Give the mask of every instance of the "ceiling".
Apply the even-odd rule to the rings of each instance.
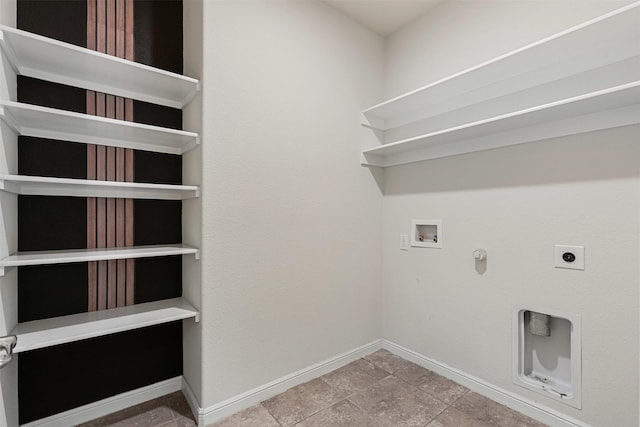
[[[383,36],[389,35],[420,16],[442,0],[323,0],[324,2],[377,33]]]

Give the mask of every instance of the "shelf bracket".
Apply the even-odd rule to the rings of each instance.
[[[0,337],[0,352],[4,350],[4,354],[0,356],[0,370],[5,366],[11,362],[13,355],[13,349],[15,348],[17,341],[17,337],[14,335],[8,335],[10,336]]]
[[[4,106],[0,106],[0,119],[17,135],[22,135],[22,130],[13,117],[7,110]]]
[[[7,39],[5,32],[0,30],[0,47],[5,54],[13,70],[17,74],[21,74],[21,71],[16,64],[20,63],[16,59],[16,55],[10,43]]]

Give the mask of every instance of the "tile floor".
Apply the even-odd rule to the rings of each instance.
[[[126,427],[196,427],[195,421],[189,406],[181,392],[176,392],[141,404],[106,416],[80,425],[80,427],[105,427],[109,426]]]
[[[210,427],[448,427],[541,427],[545,425],[473,392],[458,384],[384,350],[380,350],[323,376],[292,388],[281,394],[214,424]],[[108,416],[83,425],[87,427],[117,426],[122,427],[174,427],[195,425],[188,406],[180,393],[170,395]]]

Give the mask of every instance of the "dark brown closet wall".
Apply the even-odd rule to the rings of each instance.
[[[20,423],[25,423],[124,392],[180,375],[182,371],[182,334],[181,321],[19,354],[19,387]],[[181,256],[139,259],[123,268],[123,263],[107,265],[101,273],[105,282],[100,282],[89,263],[25,267],[18,268],[18,306],[20,322],[82,312],[116,306],[118,302],[139,303],[181,296]],[[124,150],[107,154],[107,149],[75,143],[20,136],[18,143],[19,174],[86,179],[94,179],[91,159],[105,162],[105,179],[122,180],[121,168],[130,166],[133,182],[181,184],[181,156],[131,150],[132,163],[127,164]],[[120,247],[125,236],[118,233],[118,221],[127,216],[122,199],[103,199],[104,210],[95,210],[96,225],[92,224],[92,204],[97,207],[99,199],[63,197],[18,196],[18,245],[20,251],[83,248],[91,246],[91,234],[100,223],[112,228],[104,229]],[[182,112],[176,109],[89,92],[85,90],[24,77],[18,77],[18,101],[89,114],[112,110],[115,118],[177,129],[182,129]],[[113,54],[121,53],[118,44],[118,9],[130,0],[85,0],[51,1],[17,0],[18,28],[92,49],[92,42],[86,43],[91,33],[91,7],[109,7],[104,16],[114,15],[103,23],[106,37],[116,43]],[[169,0],[147,1],[134,0],[133,5],[133,60],[170,71],[182,72],[182,2]],[[128,218],[134,223],[128,244],[139,245],[181,243],[181,201],[132,200]],[[112,303],[98,301],[99,286],[103,286],[108,298],[115,298]],[[118,296],[128,279],[131,293]],[[131,271],[130,278],[123,280],[122,271]],[[124,165],[117,163],[116,158],[125,158]]]

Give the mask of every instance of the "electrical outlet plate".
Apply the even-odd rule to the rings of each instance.
[[[554,264],[555,268],[559,268],[580,270],[584,270],[585,268],[584,246],[559,245],[555,245],[554,250]],[[574,258],[573,261],[570,261],[572,257],[568,254],[573,254]]]
[[[409,236],[406,234],[401,234],[400,237],[400,250],[408,251],[409,249]]]

